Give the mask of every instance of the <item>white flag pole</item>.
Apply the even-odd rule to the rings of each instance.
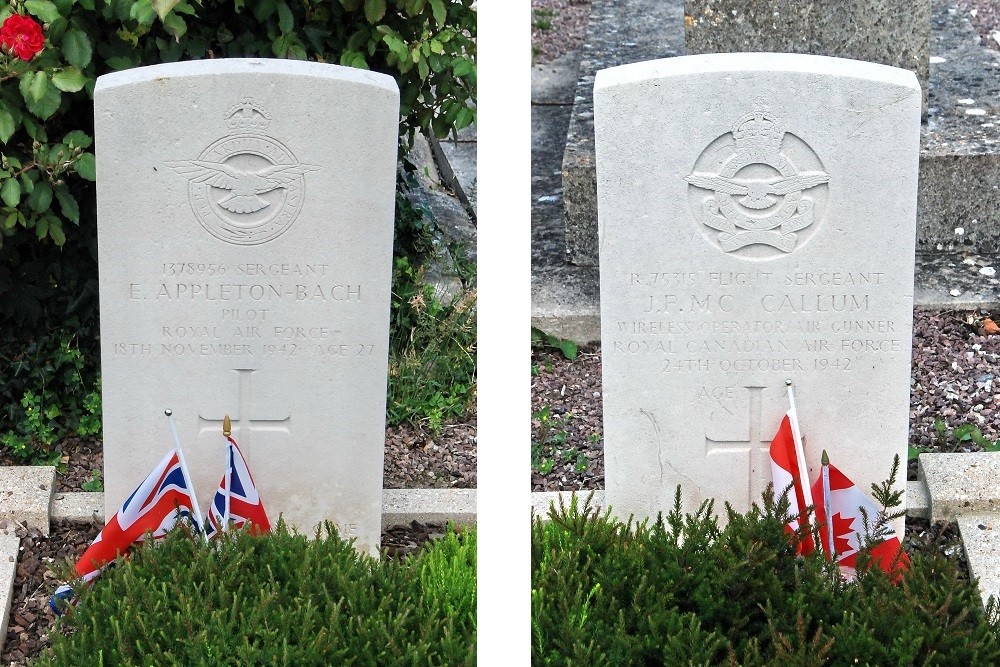
[[[834,537],[831,496],[829,461],[825,448],[822,453],[822,482],[824,509],[824,514],[826,518],[826,527],[828,548],[827,552],[831,560],[836,560],[836,555],[834,547]]]
[[[814,506],[809,480],[808,471],[805,461],[804,449],[798,423],[793,391],[792,382],[789,378],[786,382],[790,407],[789,413],[799,472],[804,502],[806,506]],[[806,508],[800,508],[803,512]]]
[[[186,463],[178,434],[173,417],[172,410],[168,408],[164,412],[167,417],[174,441],[181,469],[190,494],[199,532],[207,544],[208,540],[199,505],[196,498],[195,491]]]
[[[232,444],[229,440],[232,432],[231,421],[229,415],[225,415],[223,423],[223,434],[226,438],[225,497],[225,504],[222,525],[222,532],[227,532],[230,519],[232,470],[234,459],[232,448]]]

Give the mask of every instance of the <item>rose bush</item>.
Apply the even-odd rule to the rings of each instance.
[[[30,17],[17,14],[13,14],[6,19],[0,27],[0,41],[7,50],[22,60],[29,61],[44,48],[44,38],[42,27]]]

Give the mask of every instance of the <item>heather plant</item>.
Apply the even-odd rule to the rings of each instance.
[[[312,539],[291,533],[281,523],[273,533],[258,537],[238,530],[207,546],[182,529],[175,529],[159,542],[147,541],[126,561],[120,561],[80,594],[78,604],[62,621],[63,632],[54,633],[51,647],[36,665],[318,665],[475,665],[476,532],[449,533],[414,556],[399,561],[358,554],[329,524]]]
[[[672,511],[652,522],[621,522],[583,502],[551,509],[547,522],[535,517],[532,538],[532,662],[536,665],[822,665],[997,664],[1000,660],[1000,615],[994,601],[984,610],[977,588],[944,556],[913,554],[910,567],[898,582],[877,567],[867,567],[862,554],[857,581],[848,583],[820,552],[802,558],[795,555],[799,537],[786,535],[787,499],[776,500],[771,490],[745,515],[726,507],[726,526],[722,526],[709,501],[693,514],[682,514],[679,489]]]

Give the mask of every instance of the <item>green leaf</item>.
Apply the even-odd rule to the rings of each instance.
[[[63,216],[75,224],[79,224],[80,216],[79,205],[67,186],[64,184],[57,185],[54,189],[55,196],[59,203]]]
[[[59,107],[61,99],[61,93],[51,82],[47,74],[43,71],[38,71],[33,74],[26,74],[20,79],[19,87],[28,109],[34,115],[44,120],[52,116]]]
[[[6,178],[0,190],[0,197],[7,206],[12,207],[16,207],[19,205],[21,196],[21,188],[20,184],[16,178]],[[10,224],[8,229],[14,225]]]
[[[139,0],[132,3],[129,12],[131,18],[137,21],[140,25],[151,26],[156,16],[156,14],[153,8],[151,0]]]
[[[152,0],[152,7],[162,22],[166,15],[178,4],[180,0]]]
[[[17,223],[18,217],[18,212],[14,211],[8,215],[3,224],[5,229],[11,229],[15,227]]]
[[[474,63],[467,59],[461,58],[455,60],[452,68],[454,76],[459,77],[465,77],[474,71],[475,67]]]
[[[64,92],[76,92],[82,89],[86,83],[86,77],[77,69],[73,67],[67,67],[67,68],[57,71],[52,74],[52,82],[58,89]]]
[[[51,204],[53,197],[53,191],[51,185],[45,181],[40,181],[35,187],[28,199],[28,203],[31,208],[37,212],[42,213],[47,212]]]
[[[567,359],[572,361],[576,359],[578,355],[578,347],[576,343],[569,340],[564,339],[559,341],[559,348]]]
[[[386,11],[386,4],[385,0],[365,0],[364,5],[365,16],[369,23],[374,24],[378,23],[383,17]]]
[[[277,10],[279,18],[279,28],[282,33],[291,33],[294,28],[294,18],[291,10],[288,6],[286,2],[280,2],[277,6]]]
[[[42,20],[42,22],[47,23],[57,20],[61,17],[56,5],[49,0],[27,0],[24,4],[25,9],[31,14]]]
[[[84,152],[74,164],[76,173],[82,178],[89,181],[96,182],[96,163],[94,155],[88,152]]]
[[[443,0],[429,0],[434,18],[438,25],[439,26],[444,26],[446,19],[446,9]]]
[[[75,130],[66,134],[63,138],[62,142],[67,145],[73,148],[87,148],[92,145],[93,141],[89,135],[81,130]]]
[[[168,33],[174,37],[177,42],[180,42],[180,38],[187,32],[187,27],[186,23],[182,17],[176,14],[170,14],[163,20],[163,24]]]
[[[47,234],[48,230],[49,222],[47,218],[43,217],[37,220],[35,224],[36,235],[39,240],[43,239]]]
[[[254,8],[253,13],[258,22],[264,22],[271,17],[276,10],[277,4],[275,0],[259,0],[259,1]]]
[[[0,143],[6,143],[18,128],[12,116],[5,108],[0,108]]]
[[[65,243],[66,237],[62,227],[62,222],[57,218],[52,215],[49,219],[49,223],[48,234],[50,238],[52,238],[56,245],[61,247]]]
[[[90,63],[92,56],[92,45],[87,35],[82,31],[75,29],[68,30],[63,38],[61,46],[63,54],[69,64],[80,69],[82,69]]]

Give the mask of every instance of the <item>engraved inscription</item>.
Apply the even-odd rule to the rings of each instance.
[[[166,165],[189,181],[188,195],[194,214],[205,230],[222,241],[238,245],[258,245],[275,239],[290,227],[301,210],[305,192],[304,174],[321,168],[317,165],[301,164],[287,147],[265,133],[271,119],[270,114],[247,98],[228,110],[224,118],[232,133],[216,141],[204,150],[197,159],[168,161]]]
[[[817,155],[806,142],[783,128],[780,121],[759,99],[753,111],[740,118],[731,131],[719,137],[705,148],[687,178],[689,199],[694,217],[707,240],[722,251],[746,259],[770,259],[793,252],[814,234],[825,211],[829,177]]]
[[[748,377],[758,373],[792,374],[802,372],[832,373],[855,370],[872,360],[885,360],[903,353],[907,333],[898,322],[871,316],[891,280],[881,271],[712,271],[666,272],[633,270],[623,274],[634,307],[632,319],[618,321],[605,344],[611,354],[651,360],[664,373],[691,373],[723,372]]]

